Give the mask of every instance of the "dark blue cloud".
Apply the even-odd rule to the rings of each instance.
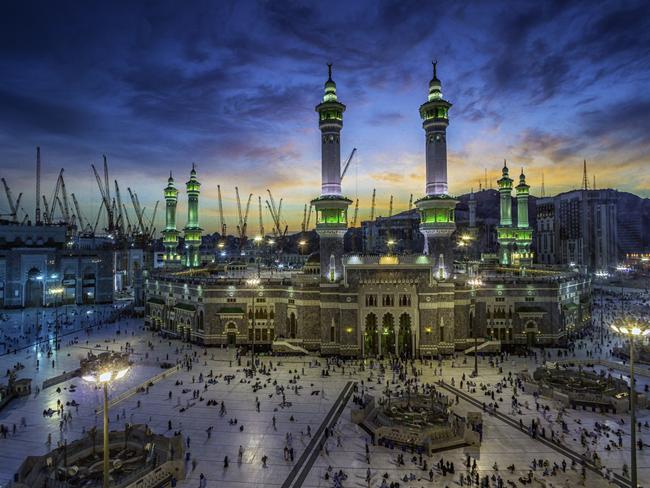
[[[253,171],[261,186],[277,182],[288,166],[310,172],[320,155],[313,107],[321,97],[326,61],[332,61],[341,99],[347,106],[344,135],[344,152],[358,146],[360,161],[394,160],[423,151],[417,107],[425,100],[431,59],[438,58],[444,93],[454,104],[451,112],[450,149],[470,167],[482,168],[492,164],[481,151],[488,138],[494,160],[519,155],[532,163],[540,155],[556,163],[581,159],[585,152],[603,151],[602,160],[616,159],[623,150],[641,155],[648,145],[646,87],[650,77],[650,9],[647,2],[534,1],[461,3],[408,1],[202,1],[186,2],[10,2],[3,6],[0,28],[0,159],[32,161],[34,146],[40,144],[54,166],[67,166],[66,174],[89,175],[88,164],[108,152],[116,178],[128,178],[134,174],[163,179],[168,168],[183,172],[195,160],[206,176],[233,186]],[[160,184],[139,190],[143,197],[158,198]],[[27,192],[30,174],[26,168],[22,180]],[[407,194],[421,188],[401,188]]]

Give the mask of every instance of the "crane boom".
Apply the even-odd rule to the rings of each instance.
[[[128,233],[131,233],[132,232],[132,228],[130,220],[128,214],[127,209],[125,204],[123,204],[124,215],[127,223],[127,229]]]
[[[218,192],[218,198],[219,208],[220,222],[222,238],[226,238],[226,225],[224,217],[222,199],[220,185],[217,186]]]
[[[243,225],[243,217],[240,198],[238,187],[235,187],[236,196],[237,208],[238,212],[239,232],[241,238],[241,233]]]
[[[75,210],[78,223],[78,229],[83,232],[84,226],[84,219],[78,202],[76,197],[74,193],[71,193],[71,196]]]
[[[59,173],[55,187],[55,190],[52,198],[50,201],[51,204],[49,217],[49,221],[52,222],[54,217],[55,207],[56,209],[56,200],[60,191],[60,188],[63,171],[63,167]]]
[[[123,206],[117,180],[114,180],[116,200],[117,220],[116,224],[119,235],[124,235],[124,225]]]
[[[95,176],[102,199],[102,202],[107,213],[107,219],[108,227],[109,229],[113,226],[113,221],[111,213],[111,203],[107,191],[97,170],[93,164],[91,164],[91,167]],[[108,168],[105,166],[106,172]]]
[[[413,195],[411,192],[408,205],[408,210],[411,210],[413,203]]]
[[[93,226],[92,230],[92,234],[95,235],[97,230],[98,225],[102,210],[105,206],[105,204],[104,200],[101,201],[100,207],[98,211],[94,226]]]
[[[373,188],[372,198],[371,202],[371,206],[370,221],[374,221],[375,210],[376,200],[376,189]]]
[[[310,202],[308,212],[307,212],[306,231],[309,231],[310,227],[310,222],[312,211],[312,205]]]
[[[49,219],[49,208],[47,200],[44,194],[42,197],[44,208],[45,211],[43,216],[46,224],[47,224],[51,223]]]
[[[341,175],[340,180],[343,180],[344,177],[353,158],[357,150],[357,148],[353,148],[353,149],[344,167],[343,171]]]
[[[261,196],[258,196],[259,216],[259,234],[262,239],[264,238],[265,234],[263,220],[263,214],[262,207]]]
[[[12,196],[10,188],[6,182],[5,178],[0,178],[1,181],[4,187],[5,192],[9,205],[12,218],[15,223],[17,219],[17,215],[18,207],[15,203]]]
[[[389,212],[388,216],[389,218],[392,217],[393,211],[393,195],[390,195],[389,208]]]
[[[41,172],[41,168],[40,147],[37,147],[36,175],[36,195],[35,218],[35,224],[40,226],[41,220],[40,202],[41,196],[40,186]]]
[[[61,178],[61,190],[63,207],[63,212],[66,222],[69,226],[71,223],[70,210],[67,192],[64,181],[63,176],[63,171],[62,169],[60,180]]]
[[[150,240],[153,236],[154,230],[154,224],[160,200],[157,200],[154,209],[150,223],[147,229],[147,235]]]
[[[304,205],[303,217],[301,225],[301,231],[304,233],[306,231],[306,227],[307,209],[307,204]]]
[[[143,213],[136,195],[131,191],[130,187],[126,187],[130,196],[136,215],[139,226],[140,232],[144,234],[145,232],[145,228],[143,220]]]

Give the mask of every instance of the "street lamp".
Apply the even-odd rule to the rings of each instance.
[[[64,287],[56,287],[54,288],[50,288],[49,291],[54,297],[55,317],[55,342],[54,347],[57,351],[59,347],[59,338],[58,340],[60,327],[58,312],[59,304],[59,298],[64,292]]]
[[[130,366],[127,355],[111,351],[102,353],[97,356],[90,356],[87,360],[82,360],[81,369],[82,379],[87,382],[97,384],[103,386],[103,488],[109,488],[109,463],[110,455],[109,448],[108,391],[108,387],[109,383],[123,378],[128,372]]]
[[[631,487],[637,488],[636,444],[636,399],[634,369],[634,342],[637,337],[642,337],[650,335],[650,324],[644,323],[634,320],[629,320],[617,325],[611,325],[611,328],[616,332],[627,336],[629,341],[630,347],[630,403],[631,417],[630,421],[631,427]]]
[[[470,328],[474,336],[474,371],[473,373],[476,378],[478,375],[478,332],[475,328],[474,323],[474,315],[470,310],[469,320],[469,324]],[[477,277],[468,280],[468,284],[470,285],[473,293],[475,293],[475,290],[483,285],[481,278],[477,276]]]
[[[261,281],[259,278],[251,278],[246,280],[246,284],[253,289],[252,298],[252,314],[251,325],[252,329],[251,350],[251,364],[252,370],[254,373],[256,369],[255,364],[255,334],[256,330],[255,313],[255,290],[259,285]]]

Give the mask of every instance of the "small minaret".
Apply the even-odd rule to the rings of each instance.
[[[429,246],[429,255],[439,258],[439,265],[446,267],[453,263],[453,249],[450,237],[456,229],[454,211],[457,201],[448,195],[446,129],[449,124],[448,111],[452,104],[443,99],[440,81],[437,77],[437,62],[433,61],[433,77],[429,83],[428,100],[420,106],[419,111],[425,133],[426,179],[425,196],[415,202],[420,214],[420,231],[424,234]],[[445,277],[450,275],[449,269],[446,268]]]
[[[177,262],[179,258],[177,251],[179,231],[176,228],[176,221],[177,199],[178,191],[174,185],[174,181],[171,170],[167,186],[164,190],[164,196],[166,203],[166,221],[165,228],[162,232],[165,251],[163,258],[166,265],[172,264]]]
[[[527,265],[532,263],[531,245],[532,243],[532,230],[529,225],[528,215],[529,185],[526,184],[526,178],[522,168],[518,184],[516,188],[517,214],[516,247],[517,247],[516,260],[518,265]]]
[[[512,262],[512,248],[514,243],[515,237],[512,226],[512,187],[513,181],[509,176],[509,170],[504,159],[504,166],[502,170],[502,176],[497,182],[499,187],[500,199],[500,224],[497,228],[497,239],[499,246],[499,263],[505,265],[510,265]]]
[[[314,108],[319,115],[319,127],[321,132],[322,176],[322,183],[321,196],[311,202],[316,210],[317,217],[316,230],[320,238],[320,264],[321,276],[329,281],[338,281],[342,276],[342,261],[344,237],[348,227],[347,222],[347,210],[352,201],[342,196],[341,190],[340,143],[340,135],[343,124],[343,113],[346,109],[345,105],[338,101],[336,90],[336,85],[332,78],[332,64],[328,64],[328,78],[324,86],[324,94],[322,102]]]
[[[185,267],[196,267],[200,266],[200,250],[202,230],[199,226],[199,197],[201,184],[196,177],[196,171],[193,163],[189,181],[185,184],[188,197],[188,215],[186,225],[184,229],[185,249]]]

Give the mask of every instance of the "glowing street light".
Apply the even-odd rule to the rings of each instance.
[[[128,373],[130,366],[127,355],[115,352],[105,352],[95,356],[91,356],[87,359],[82,361],[81,369],[82,375],[82,379],[87,382],[103,386],[103,418],[104,422],[103,431],[103,488],[109,488],[109,465],[110,457],[109,446],[108,395],[107,390],[109,383],[121,379]]]
[[[631,486],[636,488],[637,484],[636,442],[636,431],[637,427],[636,416],[636,398],[634,368],[634,342],[637,337],[646,337],[650,335],[650,324],[634,320],[625,320],[618,324],[612,324],[610,327],[617,333],[628,336],[630,348],[629,354],[630,356],[630,406],[631,416],[630,420],[631,434]]]

